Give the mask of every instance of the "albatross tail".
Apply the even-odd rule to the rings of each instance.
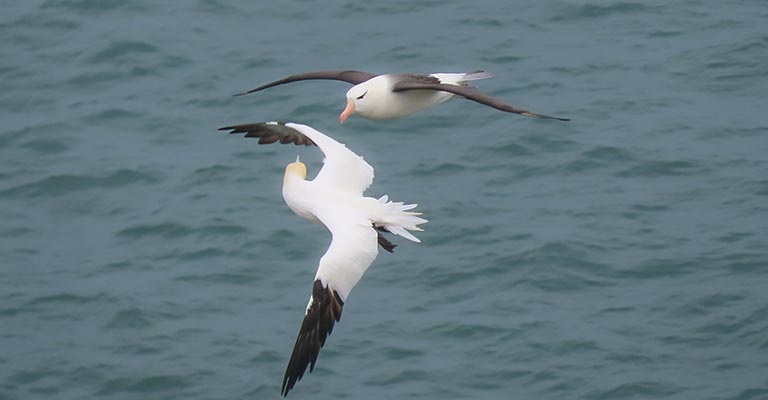
[[[405,204],[402,202],[394,202],[390,201],[387,195],[379,197],[378,202],[380,206],[380,213],[376,221],[372,221],[378,226],[383,226],[388,231],[420,244],[420,240],[408,231],[423,231],[417,226],[428,221],[417,216],[422,213],[409,211],[418,206],[415,204]]]
[[[463,73],[437,73],[429,75],[439,79],[441,83],[447,84],[462,85],[469,81],[491,78],[494,75],[485,71],[479,70],[471,72]]]

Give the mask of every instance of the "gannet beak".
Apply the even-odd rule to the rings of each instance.
[[[300,162],[300,158],[298,154],[295,162],[298,163]]]
[[[351,115],[355,113],[355,107],[353,99],[348,99],[346,107],[342,112],[339,117],[339,121],[342,125],[343,124],[347,118]]]

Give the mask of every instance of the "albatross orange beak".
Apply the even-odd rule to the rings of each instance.
[[[347,118],[351,115],[355,113],[355,107],[353,99],[348,99],[346,107],[342,112],[339,117],[339,121],[342,125],[343,124]]]

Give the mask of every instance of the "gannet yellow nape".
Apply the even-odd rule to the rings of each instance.
[[[344,304],[350,292],[378,255],[378,245],[390,253],[396,246],[385,237],[386,232],[416,242],[421,242],[411,232],[422,231],[419,225],[428,222],[412,210],[418,205],[390,201],[386,194],[378,199],[362,195],[373,182],[374,170],[365,160],[340,143],[309,126],[294,123],[266,122],[223,127],[219,129],[231,133],[245,133],[245,137],[258,137],[261,144],[276,143],[318,146],[325,156],[323,166],[314,179],[307,181],[307,167],[298,159],[286,166],[282,191],[285,202],[294,213],[313,222],[320,223],[330,231],[332,238],[330,246],[320,259],[303,320],[282,381],[281,394],[285,396],[303,376],[307,368],[312,372],[320,351],[341,316]]]
[[[295,74],[238,94],[242,95],[256,92],[279,85],[306,80],[335,80],[342,81],[355,85],[346,93],[346,106],[339,116],[340,123],[344,123],[349,116],[354,115],[373,120],[383,120],[401,118],[442,103],[454,97],[461,97],[505,112],[518,114],[529,117],[570,121],[570,119],[545,115],[512,106],[469,85],[469,81],[491,78],[491,74],[484,71],[477,71],[465,73],[435,73],[427,75],[402,73],[379,75],[361,71],[349,70],[320,71]]]

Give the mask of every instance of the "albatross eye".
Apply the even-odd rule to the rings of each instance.
[[[356,99],[360,100],[364,98],[367,93],[367,91],[365,92],[356,98]]]

